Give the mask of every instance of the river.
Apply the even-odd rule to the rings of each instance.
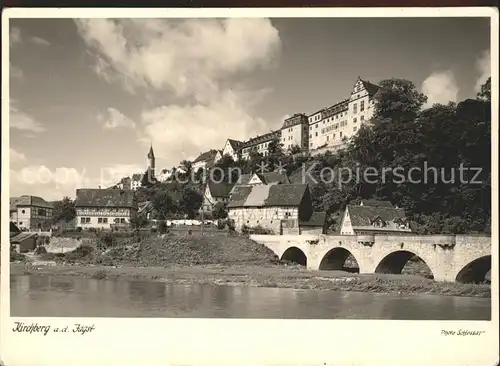
[[[29,276],[11,276],[11,316],[30,317],[169,317],[202,318],[275,318],[298,319],[386,319],[409,320],[489,320],[491,316],[491,300],[487,298],[476,298],[422,295],[416,296],[402,296],[391,294],[383,294],[291,289],[285,288],[234,287],[230,286],[169,284],[157,282],[149,282],[114,280],[97,280],[84,277]]]

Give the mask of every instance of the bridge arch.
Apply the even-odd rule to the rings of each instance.
[[[456,282],[467,283],[478,283],[486,281],[486,275],[491,269],[491,255],[485,255],[474,260],[465,265],[458,273],[455,279]]]
[[[287,261],[294,262],[303,266],[307,266],[307,256],[300,248],[293,246],[288,248],[282,253],[281,260]]]
[[[341,270],[355,273],[359,273],[359,264],[352,252],[345,248],[341,247],[336,247],[329,250],[322,258],[319,266],[319,270]],[[349,261],[348,258],[350,263],[345,263]]]
[[[395,274],[401,274],[406,265],[410,262],[413,262],[417,264],[416,266],[421,267],[425,267],[420,270],[420,268],[418,272],[424,272],[420,273],[425,277],[432,279],[435,277],[433,271],[426,261],[420,256],[414,252],[409,250],[398,250],[390,253],[381,259],[375,269],[374,273]]]

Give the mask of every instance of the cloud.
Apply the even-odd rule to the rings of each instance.
[[[421,89],[424,94],[428,97],[427,104],[423,107],[431,107],[434,103],[447,104],[450,102],[456,102],[457,100],[459,89],[453,73],[450,71],[442,71],[438,72],[435,72],[430,75],[423,81]]]
[[[491,55],[489,50],[485,50],[476,61],[475,65],[476,69],[479,74],[475,87],[475,91],[478,92],[481,90],[481,87],[491,75],[491,64],[490,59]]]
[[[134,121],[129,118],[116,109],[114,108],[108,108],[106,115],[99,115],[97,119],[104,122],[103,128],[105,129],[128,128],[135,129],[136,125]]]
[[[14,65],[10,62],[10,77],[15,78],[13,79],[23,80],[24,78],[24,73],[22,69]]]
[[[10,43],[11,47],[13,45],[20,44],[23,42],[21,32],[19,28],[17,27],[12,27],[10,30]]]
[[[103,167],[97,175],[89,175],[85,169],[79,170],[75,168],[63,167],[59,167],[51,169],[44,165],[31,165],[18,169],[10,169],[10,196],[29,195],[37,195],[42,197],[47,200],[59,200],[66,196],[74,198],[76,194],[76,189],[83,188],[107,188],[112,186],[119,182],[123,177],[138,173],[143,173],[146,167],[137,165],[116,164]]]
[[[142,117],[145,128],[143,138],[145,142],[152,141],[154,146],[156,155],[160,157],[174,156],[176,160],[168,159],[169,164],[175,164],[184,159],[193,159],[200,153],[212,148],[222,148],[227,138],[233,138],[242,141],[259,132],[268,132],[268,124],[262,119],[252,117],[239,107],[236,95],[228,91],[218,100],[205,105],[180,106],[176,105],[163,106],[143,113]]]
[[[112,186],[120,181],[123,177],[127,177],[137,173],[141,174],[145,172],[147,166],[142,166],[135,164],[116,164],[103,167],[100,172],[100,175],[98,179],[98,186],[104,187],[108,187]]]
[[[45,131],[44,126],[33,117],[29,114],[22,111],[15,105],[15,101],[11,100],[10,103],[10,111],[9,118],[10,128],[20,130],[26,132],[38,133]]]
[[[31,42],[41,46],[46,46],[46,47],[51,45],[51,42],[48,41],[42,38],[38,37],[34,36],[36,37],[31,37],[30,40]]]
[[[10,196],[17,196],[25,194],[30,195],[37,195],[42,197],[47,200],[57,200],[61,199],[65,196],[74,197],[77,189],[82,187],[89,186],[91,181],[86,176],[85,170],[79,172],[76,168],[59,167],[52,170],[43,165],[25,166],[24,168],[17,170],[10,169]]]
[[[280,43],[278,32],[267,19],[226,19],[222,20],[204,19],[171,20],[151,19],[112,20],[108,19],[81,19],[76,21],[78,31],[87,44],[100,54],[101,62],[99,69],[110,73],[114,72],[136,87],[153,87],[157,89],[172,89],[178,95],[190,95],[195,92],[205,95],[215,87],[214,80],[222,76],[251,70],[258,66],[265,66],[270,63]]]
[[[10,163],[11,165],[19,163],[26,161],[26,157],[24,153],[19,152],[12,148],[11,147],[9,152],[10,158]]]
[[[137,129],[141,140],[147,142],[153,142],[157,156],[170,159],[171,164],[205,150],[222,147],[226,138],[246,139],[251,135],[270,131],[265,121],[253,115],[253,108],[269,91],[264,86],[252,91],[238,82],[256,69],[274,66],[280,51],[281,43],[278,31],[268,19],[210,19],[177,19],[173,20],[155,19],[141,20],[80,19],[76,21],[78,31],[94,58],[93,70],[108,83],[119,83],[128,92],[137,94],[140,89],[144,96],[153,91],[160,94],[170,103],[143,111],[141,128]]]

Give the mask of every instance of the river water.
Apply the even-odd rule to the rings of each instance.
[[[415,296],[328,291],[206,285],[167,284],[156,282],[124,281],[116,280],[98,280],[82,277],[11,276],[11,316],[31,317],[179,317],[202,318],[271,318],[304,319],[387,319],[410,320],[489,320],[491,316],[491,299],[423,295]]]

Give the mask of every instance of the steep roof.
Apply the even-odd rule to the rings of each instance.
[[[216,150],[209,150],[199,155],[193,162],[193,163],[200,162],[208,162],[213,160],[217,154],[219,152]]]
[[[137,204],[135,200],[134,192],[131,190],[126,190],[116,189],[112,190],[96,189],[77,189],[75,205],[77,207],[86,207],[131,208],[137,209]]]
[[[394,207],[390,201],[380,200],[373,199],[369,199],[367,200],[363,200],[360,202],[360,206],[380,207],[392,208]]]
[[[370,97],[374,95],[378,92],[381,87],[372,83],[371,82],[360,79],[365,89],[367,90],[368,94]]]
[[[238,150],[241,146],[244,143],[241,141],[230,139],[227,140],[233,149],[234,150]]]
[[[281,135],[281,130],[277,130],[258,136],[257,136],[248,140],[241,145],[241,148],[249,147],[262,143],[267,142],[280,137]]]
[[[264,182],[264,184],[288,184],[290,183],[288,178],[285,172],[281,172],[275,171],[274,172],[270,172],[258,174],[259,178]]]
[[[53,205],[42,198],[37,196],[25,195],[23,195],[19,197],[11,197],[10,200],[10,211],[14,211],[16,210],[18,206],[34,206],[44,208],[53,208]]]
[[[305,194],[308,189],[306,185],[277,184],[279,185],[258,185],[248,186],[250,185],[235,186],[232,192],[228,207],[232,208],[243,207],[260,207],[264,206],[268,207],[279,206],[299,206],[302,201]]]
[[[294,114],[293,116],[286,119],[284,121],[282,125],[281,129],[287,128],[298,125],[303,124],[308,124],[308,117],[303,113],[297,113],[299,114]]]
[[[20,232],[20,233],[11,237],[10,240],[11,243],[20,243],[25,240],[32,237],[36,237],[37,235],[37,233],[31,232]]]
[[[326,212],[313,212],[309,219],[305,220],[301,220],[299,223],[300,226],[313,227],[318,227],[318,226],[322,227],[325,225],[327,216]]]
[[[12,222],[10,222],[10,227],[9,232],[10,230],[10,235],[12,236],[16,235],[22,231]]]
[[[229,195],[233,186],[234,185],[223,183],[215,183],[211,181],[210,180],[207,184],[210,191],[211,196],[217,198],[225,198],[229,197]]]
[[[153,148],[151,144],[147,157],[150,158],[150,159],[155,157],[154,154]]]
[[[374,219],[379,218],[387,223],[394,223],[398,219],[406,219],[406,215],[404,209],[401,208],[387,207],[359,206],[355,205],[348,205],[347,208],[349,213],[351,224],[354,228],[364,227],[368,227],[372,228],[372,224]],[[398,229],[397,225],[392,225],[386,228],[389,229]]]

